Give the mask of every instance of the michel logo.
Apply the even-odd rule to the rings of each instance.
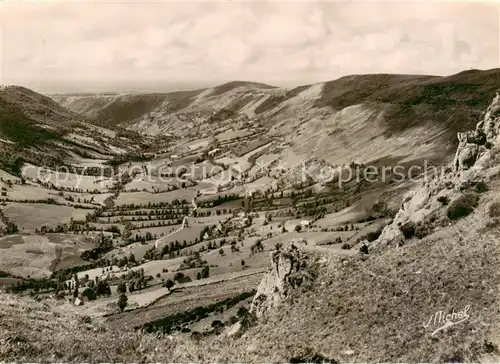
[[[444,311],[438,311],[430,316],[428,323],[424,324],[424,328],[430,328],[435,330],[430,334],[433,336],[440,331],[465,321],[470,318],[469,312],[470,308],[470,305],[466,305],[462,310],[458,311],[452,310],[452,312],[447,313]]]

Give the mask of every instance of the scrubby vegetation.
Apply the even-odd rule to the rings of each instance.
[[[500,217],[500,202],[498,201],[493,201],[489,206],[488,213],[489,211],[489,216],[493,218],[498,217]]]
[[[470,192],[463,194],[453,201],[452,201],[447,210],[447,215],[451,220],[455,220],[459,218],[464,217],[472,213],[477,206],[478,205],[479,197],[477,194]]]

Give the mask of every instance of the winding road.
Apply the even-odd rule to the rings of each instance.
[[[196,204],[196,196],[194,196],[191,202],[193,206],[193,208],[189,213],[189,214],[184,217],[180,228],[172,232],[167,235],[160,238],[155,241],[155,249],[158,249],[159,245],[162,241],[163,240],[179,232],[184,229],[187,222],[188,217],[191,217],[194,211],[198,209],[198,207]]]

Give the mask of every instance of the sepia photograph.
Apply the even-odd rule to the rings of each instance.
[[[0,363],[500,363],[500,2],[496,0],[320,1],[156,0],[0,0]]]

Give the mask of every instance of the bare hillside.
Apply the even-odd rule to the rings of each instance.
[[[294,89],[282,89],[260,84],[241,82],[233,82],[210,89],[178,93],[106,96],[53,96],[54,99],[70,109],[111,125],[122,125],[142,133],[190,136],[203,135],[208,121],[213,132],[219,122],[246,119],[252,122],[257,120],[266,127],[269,136],[282,137],[299,160],[315,157],[321,158],[332,164],[345,164],[354,161],[368,162],[388,157],[396,157],[400,159],[413,159],[433,156],[436,162],[444,162],[451,156],[456,145],[455,133],[473,127],[488,103],[488,97],[500,86],[499,69],[466,71],[447,77],[419,75],[392,75],[384,74],[347,76],[330,82],[301,86]]]

